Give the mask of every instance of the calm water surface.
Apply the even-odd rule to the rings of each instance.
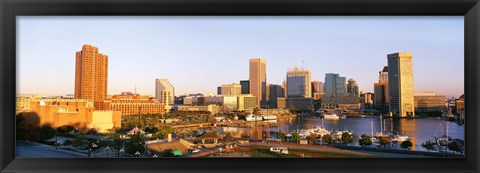
[[[283,132],[290,132],[297,129],[305,129],[323,125],[327,129],[331,131],[340,130],[345,130],[352,131],[354,136],[353,145],[358,145],[358,138],[363,134],[371,135],[372,131],[371,124],[373,121],[373,129],[374,133],[380,131],[382,127],[384,131],[390,131],[395,133],[406,134],[410,136],[411,140],[414,145],[413,149],[424,150],[420,145],[426,141],[445,134],[446,130],[445,126],[448,126],[448,135],[452,137],[464,140],[464,125],[458,125],[453,122],[449,122],[442,119],[431,118],[421,119],[384,119],[382,124],[380,118],[351,118],[335,120],[324,120],[320,118],[312,117],[296,117],[298,118],[282,119],[278,119],[278,127],[263,128],[259,127],[255,128],[246,128],[226,127],[218,129],[219,132],[227,131],[232,132],[235,137],[240,137],[243,135],[249,135],[252,139],[256,136],[261,139],[262,137],[267,138],[271,137],[270,132],[276,132],[280,130]]]

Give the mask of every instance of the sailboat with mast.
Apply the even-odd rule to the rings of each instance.
[[[435,137],[435,141],[438,147],[439,151],[448,151],[448,144],[453,142],[453,139],[449,136],[448,135],[448,125],[449,124],[445,123],[444,132],[444,134],[440,137],[439,138]]]

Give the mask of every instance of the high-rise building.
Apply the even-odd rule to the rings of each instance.
[[[239,84],[232,83],[234,84],[222,84],[221,87],[221,95],[228,96],[233,96],[240,95],[241,93],[241,85]]]
[[[325,97],[340,97],[347,96],[347,92],[346,79],[345,77],[340,77],[339,74],[327,73],[326,72],[324,89],[325,93]]]
[[[379,83],[388,83],[388,66],[383,66],[385,67],[381,70],[383,71],[379,71]]]
[[[296,67],[287,71],[287,83],[286,107],[290,109],[299,110],[313,110],[313,100],[311,90],[312,92],[311,85],[311,74],[310,70],[303,68],[298,68]]]
[[[354,79],[353,80],[352,78],[348,80],[347,85],[347,92],[350,96],[354,96],[358,97],[359,95],[359,87],[357,83]]]
[[[388,112],[389,103],[388,86],[388,66],[383,66],[385,67],[381,70],[383,71],[379,71],[379,81],[378,83],[374,83],[374,107],[382,112]]]
[[[311,88],[311,74],[310,70],[303,68],[299,68],[295,67],[287,72],[287,98],[290,97],[295,97],[308,98],[312,97]]]
[[[464,111],[465,107],[465,95],[463,94],[457,99],[455,99],[455,103],[456,113],[459,114],[459,113]]]
[[[389,105],[390,111],[393,116],[398,116],[402,117],[411,116],[415,116],[414,105],[413,67],[412,58],[412,53],[408,52],[397,52],[399,53],[388,54],[388,80],[389,96],[390,100]]]
[[[388,94],[388,84],[380,83],[374,83],[374,108],[379,109],[382,113],[388,112],[388,108],[389,106],[388,102],[389,102],[388,98],[389,98],[387,94]]]
[[[156,79],[155,84],[155,98],[161,102],[159,103],[161,103],[167,106],[168,105],[174,104],[174,88],[172,84],[166,79]]]
[[[217,88],[217,95],[221,95],[222,93],[222,88],[223,87],[219,86]]]
[[[374,94],[369,92],[365,93],[360,94],[360,103],[365,104],[363,105],[367,108],[371,108],[373,104],[373,102]]]
[[[249,82],[250,84],[249,80],[242,80],[240,81],[241,89],[241,94],[250,94],[250,86]]]
[[[312,88],[312,95],[314,95],[316,93],[324,93],[324,83],[317,80],[315,80],[311,82]]]
[[[257,106],[261,108],[261,101],[265,102],[266,98],[266,60],[259,58],[255,58],[257,59],[250,59],[249,62],[249,74],[250,90],[250,94],[251,94],[256,97],[257,101]]]
[[[278,104],[277,99],[280,98],[284,97],[284,89],[279,85],[272,84],[268,86],[269,90],[269,99],[268,97],[269,104],[268,102],[269,108],[277,108],[278,106]]]
[[[89,99],[93,101],[103,101],[107,97],[108,87],[108,56],[101,54],[98,50],[98,48],[87,44],[83,45],[81,52],[80,50],[76,52],[75,79],[75,88],[74,97],[78,99]]]

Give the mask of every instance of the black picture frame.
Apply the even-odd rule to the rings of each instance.
[[[479,96],[477,92],[479,87],[479,70],[480,64],[478,60],[480,56],[479,46],[480,38],[480,5],[477,0],[138,0],[108,0],[104,1],[86,0],[0,0],[0,36],[1,40],[0,51],[0,124],[0,164],[1,172],[141,172],[291,172],[444,172],[479,172],[479,142],[480,137],[479,128]],[[246,15],[250,16],[281,15],[342,15],[353,15],[374,16],[378,15],[437,16],[464,16],[465,22],[465,91],[466,108],[465,134],[466,150],[465,158],[402,159],[398,158],[366,159],[265,159],[251,158],[241,159],[183,158],[179,159],[169,158],[150,159],[102,158],[91,159],[87,158],[15,158],[15,115],[16,79],[16,16],[103,16],[108,15],[131,16],[162,15]]]

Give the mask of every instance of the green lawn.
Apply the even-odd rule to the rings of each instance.
[[[290,154],[286,155],[274,154],[269,151],[270,147],[264,146],[250,146],[250,148],[257,148],[257,157],[277,157],[294,158],[303,157],[302,154],[306,157],[330,158],[371,158],[372,156],[359,155],[355,154],[341,153],[333,152],[321,151],[317,151],[301,149],[294,149],[290,148],[289,151]],[[249,153],[252,157],[255,157],[255,151],[244,151],[245,153]]]

